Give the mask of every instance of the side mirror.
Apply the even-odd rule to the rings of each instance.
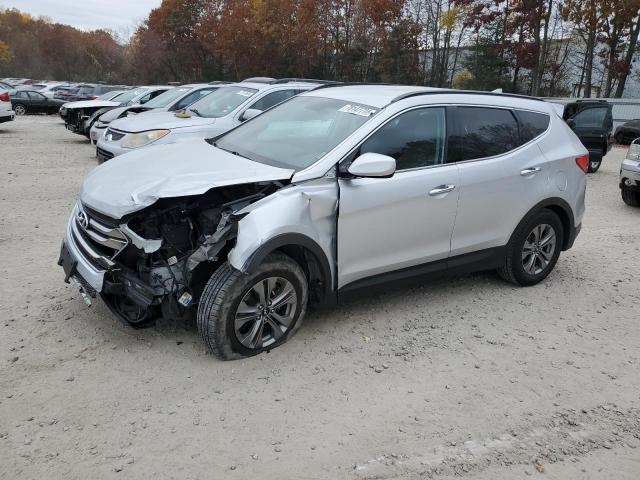
[[[243,114],[241,118],[241,121],[246,121],[259,115],[264,112],[262,110],[249,108]]]
[[[394,158],[385,155],[369,152],[361,155],[354,160],[348,168],[348,173],[356,177],[373,178],[387,178],[394,175],[396,168],[396,162]]]

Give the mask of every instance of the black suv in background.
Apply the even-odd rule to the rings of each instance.
[[[87,100],[93,100],[105,93],[115,90],[122,90],[130,88],[126,87],[114,85],[92,84],[80,84],[70,89],[59,92],[55,94],[54,98],[66,101],[67,102]]]
[[[600,167],[603,158],[611,148],[612,142],[611,134],[613,129],[612,105],[604,100],[580,100],[567,104],[564,108],[563,118],[589,152],[589,161],[588,172],[592,173],[597,171]]]

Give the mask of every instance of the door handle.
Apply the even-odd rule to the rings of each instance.
[[[457,187],[454,185],[441,185],[429,191],[429,195],[432,196],[436,196],[442,194],[447,193],[455,189]]]
[[[535,174],[541,171],[541,168],[539,167],[533,167],[522,170],[520,173],[521,176],[530,176]]]

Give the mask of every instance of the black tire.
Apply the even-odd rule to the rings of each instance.
[[[245,274],[233,268],[226,262],[217,269],[206,284],[201,296],[197,313],[198,330],[209,351],[219,358],[225,360],[233,360],[255,355],[275,348],[288,340],[299,328],[306,312],[308,297],[308,283],[303,269],[293,259],[282,253],[271,253],[253,273]],[[258,281],[275,276],[284,278],[293,286],[298,299],[290,326],[278,340],[266,347],[248,348],[237,338],[234,323],[238,307],[245,296]]]
[[[27,107],[23,104],[15,104],[13,107],[14,112],[16,116],[21,116],[26,115],[27,111]]]
[[[615,136],[614,138],[617,144],[622,145],[624,144],[624,136],[622,132],[618,132]]]
[[[562,248],[564,236],[563,227],[559,217],[549,209],[544,209],[535,213],[521,223],[517,228],[507,246],[507,253],[504,265],[497,270],[498,274],[505,280],[520,286],[530,286],[538,283],[548,276],[555,266],[559,257]],[[548,225],[554,230],[555,236],[555,247],[547,265],[542,271],[532,274],[526,271],[523,262],[523,251],[525,243],[535,227],[541,225]]]
[[[601,165],[602,161],[602,159],[598,160],[592,160],[590,159],[588,163],[588,173],[594,173],[598,171]]]
[[[640,192],[632,190],[623,186],[621,190],[621,195],[624,202],[626,204],[633,207],[640,207]]]

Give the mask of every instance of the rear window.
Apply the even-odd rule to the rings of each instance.
[[[584,127],[602,128],[604,124],[608,109],[600,107],[595,107],[593,108],[588,108],[580,111],[571,119],[576,127]]]
[[[500,155],[516,148],[520,145],[518,124],[514,115],[511,110],[505,109],[481,107],[456,107],[454,122],[458,130],[450,136],[449,141],[450,162],[478,159]]]
[[[546,131],[549,125],[550,121],[549,115],[529,111],[517,110],[516,114],[520,123],[520,136],[522,144],[526,143],[540,135]]]

